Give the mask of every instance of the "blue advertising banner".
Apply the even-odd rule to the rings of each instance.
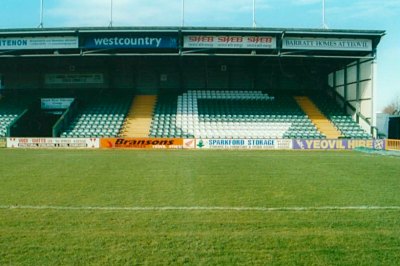
[[[99,48],[103,49],[122,48],[145,48],[149,49],[160,48],[178,48],[178,43],[177,38],[173,37],[157,36],[113,36],[111,37],[98,36],[94,37],[88,37],[85,42],[84,45],[85,48]]]
[[[375,140],[371,139],[367,140],[347,139],[317,139],[315,140],[293,140],[293,149],[312,150],[350,150],[359,147],[363,147],[377,149],[385,149],[385,140]]]

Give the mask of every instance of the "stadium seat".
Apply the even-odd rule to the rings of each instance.
[[[14,98],[11,96],[9,97],[4,97],[0,102],[0,137],[6,137],[7,135],[7,129],[29,105],[29,103],[33,100],[28,97],[22,97]]]
[[[60,137],[117,137],[122,126],[123,122],[131,103],[131,97],[116,96],[110,95],[104,95],[97,98],[85,105],[80,109],[78,114],[67,129],[61,133]]]
[[[290,138],[294,136],[304,138],[325,138],[316,129],[291,96],[280,96],[272,97],[260,91],[236,91],[214,90],[208,91],[198,90],[196,91],[188,91],[180,95],[160,95],[154,113],[150,133],[150,137],[184,137],[207,138]]]
[[[314,102],[318,107],[332,122],[336,127],[342,134],[342,137],[346,138],[355,139],[368,139],[372,138],[372,135],[363,130],[358,123],[354,121],[352,117],[344,112],[342,108],[332,100],[328,98],[324,95],[313,95],[312,98]]]

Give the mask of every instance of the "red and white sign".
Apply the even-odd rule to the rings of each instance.
[[[100,140],[97,138],[7,138],[7,148],[66,148],[64,149],[73,148],[99,148],[100,144]]]
[[[276,38],[271,36],[226,36],[204,35],[189,35],[184,37],[184,48],[212,48],[235,49],[276,49]]]
[[[195,143],[196,145],[196,140],[194,139],[184,139],[183,142],[183,148],[186,149],[194,149],[196,148]]]

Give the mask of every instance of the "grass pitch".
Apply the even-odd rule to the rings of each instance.
[[[253,151],[144,151],[110,150],[95,151],[21,150],[2,149],[0,155],[0,265],[114,264],[141,265],[178,264],[199,265],[271,264],[282,265],[369,265],[373,264],[386,265],[400,264],[400,158],[364,154],[353,152]]]

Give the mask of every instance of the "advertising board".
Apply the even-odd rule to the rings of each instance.
[[[69,84],[103,84],[104,82],[104,75],[101,73],[86,73],[82,74],[78,73],[70,73],[66,74],[60,73],[56,74],[55,73],[51,74],[45,74],[45,84],[51,85],[52,84],[54,85],[59,84],[57,85],[64,84],[62,85]]]
[[[100,142],[98,138],[7,138],[7,148],[66,148],[64,149],[73,148],[99,148]]]
[[[385,141],[380,139],[376,140],[370,139],[366,140],[348,139],[317,139],[315,140],[293,140],[293,149],[308,150],[351,150],[358,147],[361,147],[377,149],[385,149]]]
[[[292,140],[276,139],[196,139],[196,148],[199,149],[255,149],[268,150],[287,149],[291,149],[292,145]]]
[[[71,104],[74,100],[74,98],[41,98],[41,109],[68,109]]]
[[[349,51],[372,51],[372,41],[368,39],[350,39],[328,38],[318,38],[290,37],[286,37],[283,39],[282,48],[285,49],[312,50],[326,50]]]
[[[7,147],[7,143],[6,138],[0,138],[0,148],[6,148]]]
[[[34,49],[32,50],[45,49],[71,49],[78,48],[78,37],[70,36],[63,37],[20,37],[0,38],[0,50],[29,50]]]
[[[136,149],[183,149],[183,139],[165,138],[104,138],[100,140],[100,148],[115,148]]]
[[[196,147],[196,140],[194,139],[184,139],[183,142],[183,148],[186,149],[195,149]]]
[[[125,36],[120,36],[116,35],[114,36],[97,36],[89,37],[85,40],[84,47],[94,49],[99,48],[103,49],[122,48],[146,48],[150,49],[167,48],[178,48],[178,42],[176,37],[154,36],[139,36],[135,35]]]
[[[206,35],[188,35],[184,37],[184,48],[218,48],[247,49],[276,49],[276,38],[271,36],[228,36]]]

